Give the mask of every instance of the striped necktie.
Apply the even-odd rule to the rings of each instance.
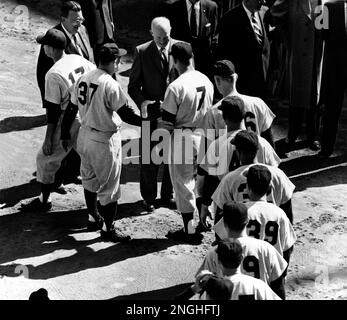
[[[84,56],[80,46],[79,46],[76,34],[75,34],[71,37],[73,38],[75,47],[79,53],[79,55]]]
[[[160,51],[161,55],[161,59],[164,73],[167,75],[168,75],[169,64],[168,61],[165,51],[165,48],[161,48]]]
[[[263,44],[263,37],[262,28],[257,19],[254,12],[251,16],[251,21],[253,29],[257,39],[258,43],[261,45]]]

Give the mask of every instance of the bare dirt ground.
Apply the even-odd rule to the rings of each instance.
[[[22,213],[17,209],[21,201],[27,201],[39,194],[39,189],[35,181],[35,156],[42,143],[45,130],[45,122],[35,75],[39,47],[35,42],[35,37],[57,21],[57,0],[51,1],[1,1],[0,8],[0,207],[0,299],[27,299],[32,291],[45,287],[52,299],[168,299],[194,279],[194,275],[213,239],[212,233],[205,233],[203,243],[198,246],[179,244],[165,238],[167,231],[180,226],[180,216],[175,212],[161,207],[152,214],[146,215],[139,204],[141,197],[139,191],[139,168],[135,165],[123,166],[122,193],[118,224],[134,238],[129,244],[116,244],[100,242],[98,233],[86,232],[86,214],[81,185],[67,184],[68,194],[64,196],[53,194],[53,211],[46,214]],[[290,153],[281,166],[296,186],[293,203],[295,218],[295,228],[298,238],[292,258],[287,279],[287,299],[347,299],[347,142],[345,138],[347,127],[347,111],[345,107],[340,123],[337,151],[329,160],[318,160],[314,153],[304,149]],[[145,7],[145,1],[138,1],[139,6],[134,7],[135,1],[115,1],[115,16],[119,15],[119,42],[129,49],[146,38],[145,23],[140,23],[130,12],[137,12],[142,19],[150,15],[152,7]],[[272,107],[277,116],[275,124],[276,138],[283,138],[287,107],[275,102]],[[131,63],[131,53],[122,64],[119,79],[125,89],[128,81],[127,76]],[[125,126],[122,131],[123,139],[136,139],[139,133],[135,128]],[[29,9],[29,24],[18,19],[25,8]],[[127,12],[133,19],[126,19]],[[17,5],[29,5],[24,8]]]

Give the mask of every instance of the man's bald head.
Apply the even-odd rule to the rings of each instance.
[[[159,47],[164,48],[168,43],[170,39],[171,27],[170,22],[167,18],[163,17],[157,17],[152,20],[151,27],[151,33],[153,37],[153,39]]]

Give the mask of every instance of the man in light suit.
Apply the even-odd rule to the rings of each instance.
[[[232,61],[239,76],[239,89],[243,94],[264,98],[266,97],[266,83],[270,52],[270,47],[266,28],[264,24],[263,19],[266,9],[263,5],[264,0],[244,0],[241,4],[235,7],[226,13],[221,20],[219,25],[218,40],[218,49],[220,59],[226,59]]]
[[[287,146],[289,150],[294,148],[295,142],[299,136],[302,130],[303,124],[306,123],[306,136],[309,147],[313,150],[318,150],[320,146],[317,138],[319,126],[318,111],[318,106],[320,95],[322,64],[322,52],[323,44],[321,31],[315,27],[315,22],[318,16],[316,9],[320,5],[320,0],[277,0],[270,8],[272,24],[281,29],[288,52],[287,66],[289,78],[289,124],[287,140]]]
[[[160,101],[163,102],[166,89],[169,83],[178,76],[177,71],[173,67],[173,63],[172,58],[169,54],[172,44],[178,42],[170,37],[171,28],[169,19],[163,17],[158,17],[153,19],[151,26],[152,40],[135,48],[135,57],[129,79],[128,93],[134,101],[144,117],[144,123],[147,127],[150,123],[150,133],[156,129],[156,120],[152,121],[146,120],[146,112],[151,113],[151,110],[159,112]],[[157,180],[159,165],[155,164],[149,159],[149,163],[145,163],[144,157],[142,156],[140,179],[140,189],[146,211],[151,212],[154,210],[155,201],[157,196]],[[161,205],[168,207],[173,207],[173,190],[167,163],[164,167],[161,191]],[[150,146],[150,150],[158,143],[153,141]],[[143,140],[142,145],[148,143]],[[142,153],[147,152],[149,150],[143,150]]]
[[[94,57],[86,28],[81,24],[84,20],[80,4],[74,1],[68,1],[63,3],[61,10],[61,22],[53,28],[55,28],[63,32],[67,40],[67,46],[64,53],[71,54],[77,54],[82,56],[94,64]],[[78,176],[79,174],[80,160],[78,154],[73,150],[63,162],[61,168],[57,173],[55,183],[60,193],[66,193],[61,185],[63,177],[69,179],[73,176]],[[42,101],[44,101],[45,93],[45,76],[48,70],[53,66],[54,62],[51,58],[46,55],[44,50],[44,46],[42,44],[38,59],[36,72],[38,85],[41,93]]]
[[[162,8],[162,15],[166,16],[170,21],[172,26],[172,35],[175,39],[187,42],[191,44],[193,50],[195,66],[195,69],[205,74],[213,81],[213,74],[214,54],[216,43],[216,32],[218,20],[218,8],[216,2],[209,0],[177,0],[168,4]]]
[[[347,85],[347,17],[345,13],[347,10],[347,3],[342,0],[330,0],[324,4],[328,7],[329,21],[329,26],[327,30],[324,30],[325,37],[324,63],[322,85],[323,89],[322,96],[325,106],[323,116],[323,126],[321,142],[322,147],[319,155],[323,157],[328,157],[333,153],[338,129],[338,124],[344,99],[344,95]]]

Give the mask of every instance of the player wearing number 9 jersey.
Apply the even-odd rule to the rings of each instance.
[[[247,180],[246,175],[249,168],[256,164],[255,160],[258,149],[257,137],[253,132],[241,131],[235,136],[234,143],[238,157],[240,161],[241,167],[227,174],[222,180],[212,196],[212,199],[220,210],[222,209],[224,204],[229,201],[236,201],[241,202],[249,200],[247,189]],[[295,187],[283,171],[279,168],[262,164],[257,164],[267,167],[271,174],[271,189],[267,197],[268,201],[280,207],[285,212],[291,223],[293,223],[293,216],[291,200]]]
[[[241,203],[228,202],[223,206],[224,226],[226,233],[226,239],[237,239],[242,248],[243,258],[240,269],[241,273],[261,280],[268,284],[275,293],[283,299],[285,298],[284,284],[284,280],[286,273],[288,264],[276,249],[266,241],[256,239],[247,236],[246,227],[248,223],[248,218],[247,207]],[[229,257],[221,257],[220,247],[218,243],[217,247],[213,247],[207,254],[202,264],[197,273],[198,274],[203,270],[207,270],[219,276],[231,276],[230,271],[222,267]]]
[[[80,124],[78,120],[73,121],[70,129],[71,135],[71,141],[65,151],[60,143],[61,122],[66,108],[69,102],[71,92],[76,82],[82,74],[95,69],[95,65],[90,62],[81,56],[73,54],[65,54],[66,40],[64,33],[56,29],[49,29],[45,35],[38,36],[37,41],[44,46],[45,53],[54,60],[54,64],[47,73],[45,79],[45,92],[44,107],[46,108],[47,120],[47,129],[45,139],[43,145],[38,154],[36,159],[37,167],[37,180],[41,185],[42,192],[39,198],[35,199],[27,205],[23,205],[21,209],[27,211],[47,211],[51,209],[52,204],[49,198],[54,181],[56,173],[60,167],[61,163],[71,150],[76,147],[76,140]]]
[[[194,214],[197,210],[195,192],[195,181],[197,166],[196,160],[200,144],[201,133],[194,129],[201,129],[203,117],[212,104],[213,96],[213,84],[205,75],[194,69],[192,62],[193,55],[191,46],[187,43],[179,42],[172,45],[171,52],[175,67],[178,71],[179,77],[168,86],[165,95],[164,100],[161,106],[162,116],[158,123],[158,128],[165,128],[172,132],[175,129],[181,129],[175,131],[171,136],[171,160],[169,166],[170,174],[176,196],[177,208],[182,214],[184,229],[174,233],[169,233],[168,236],[178,240],[189,241],[194,239],[195,230],[193,224],[193,220]],[[183,135],[177,134],[179,130]]]
[[[117,230],[113,222],[117,211],[117,202],[120,197],[121,153],[121,144],[120,127],[123,120],[131,124],[141,126],[141,119],[128,105],[126,96],[119,84],[112,76],[115,72],[115,62],[119,62],[121,56],[126,54],[126,50],[120,48],[114,43],[106,43],[98,50],[99,64],[98,69],[92,71],[81,77],[72,93],[71,100],[64,118],[62,128],[62,135],[63,145],[68,137],[68,131],[69,123],[78,111],[81,118],[81,127],[78,135],[77,150],[81,157],[81,176],[89,217],[89,229],[101,229],[101,239],[116,242],[129,240],[130,237]],[[100,202],[104,221],[97,209],[97,198]]]

